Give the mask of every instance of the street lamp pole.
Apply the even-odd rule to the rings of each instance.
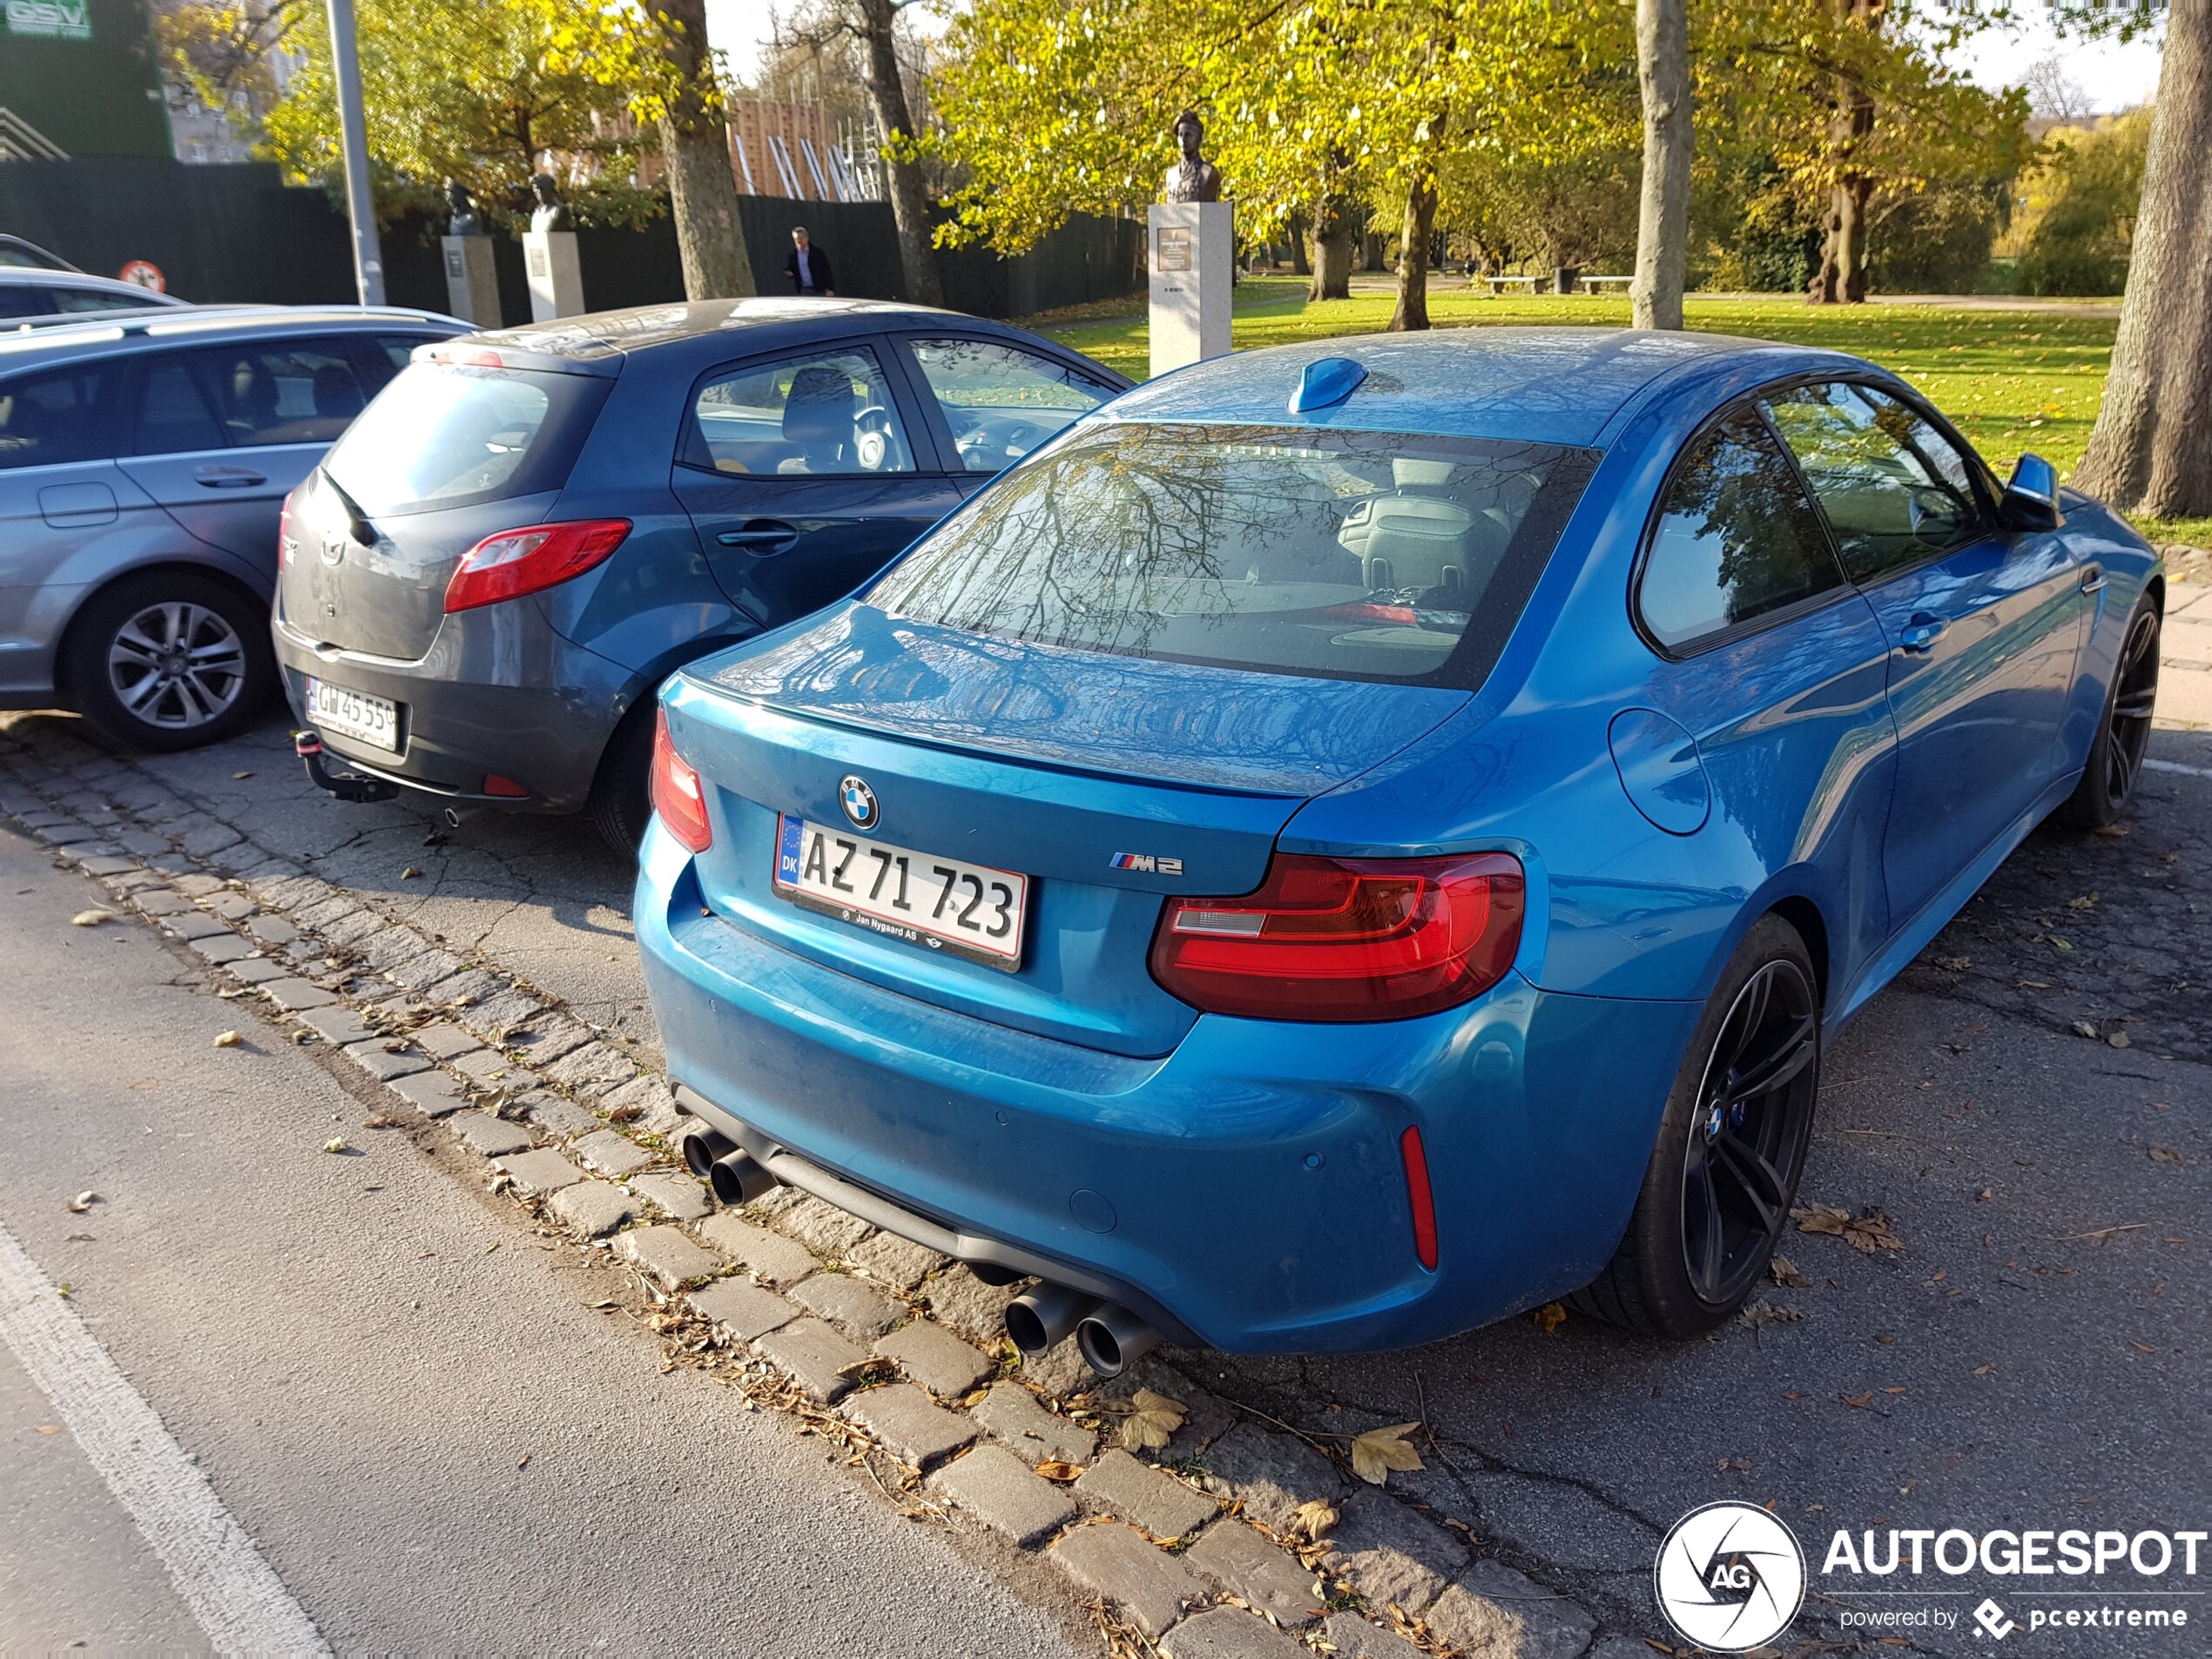
[[[380,307],[385,303],[384,276],[373,204],[357,49],[354,0],[328,0],[334,79],[340,120],[347,206],[360,304]]]

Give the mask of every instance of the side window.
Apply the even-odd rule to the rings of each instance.
[[[1639,583],[1636,604],[1652,637],[1670,648],[1681,647],[1843,585],[1821,523],[1781,449],[1764,424],[1750,409],[1737,409],[1692,442],[1671,477]]]
[[[27,283],[0,283],[0,319],[15,319],[53,314],[54,309],[51,292],[46,287]]]
[[[65,314],[147,307],[160,304],[158,300],[134,293],[122,293],[101,289],[57,287],[52,292],[56,311]]]
[[[135,428],[134,453],[145,455],[217,449],[225,447],[224,431],[208,408],[197,380],[182,354],[147,359],[139,395]]]
[[[343,340],[237,344],[205,349],[193,354],[206,388],[231,444],[249,446],[330,442],[339,436],[367,402]]]
[[[818,353],[734,371],[711,379],[696,395],[682,458],[687,464],[723,473],[819,475],[903,473],[914,471],[912,450],[874,352],[864,347]]]
[[[1957,545],[1978,533],[1979,516],[1963,456],[1909,408],[1870,388],[1838,382],[1800,388],[1766,401],[1768,415],[1790,446],[1832,530],[1844,568],[1855,583],[1869,583]]]
[[[32,376],[0,386],[0,469],[12,469],[111,458],[117,451],[115,424],[106,408],[117,372],[113,368],[84,368]]]
[[[1116,395],[1109,388],[1062,364],[1004,343],[970,339],[910,339],[911,348],[951,430],[965,471],[994,473],[1019,460],[1076,419]]]

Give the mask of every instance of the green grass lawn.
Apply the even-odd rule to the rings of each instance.
[[[1685,306],[1690,329],[1847,350],[1890,368],[1920,389],[1952,420],[2002,475],[2022,450],[2033,449],[2067,472],[2080,460],[2094,424],[2117,324],[2112,318],[2047,311],[1967,310],[1917,306],[1811,307],[1794,298],[1706,300],[1692,294]],[[1304,278],[1261,278],[1238,285],[1232,338],[1239,349],[1379,331],[1386,325],[1393,305],[1388,293],[1359,293],[1346,300],[1308,302]],[[1620,327],[1629,320],[1625,296],[1496,297],[1453,288],[1431,293],[1431,319],[1440,327],[1574,323]],[[1044,323],[1044,332],[1136,379],[1148,369],[1147,326],[1142,306],[1119,315]],[[2212,519],[2146,522],[2140,527],[2154,539],[2212,546]]]

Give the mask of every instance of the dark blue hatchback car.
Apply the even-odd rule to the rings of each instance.
[[[866,300],[757,299],[652,307],[470,337],[421,350],[288,502],[273,626],[277,654],[316,781],[358,799],[407,789],[438,800],[549,813],[589,810],[609,840],[627,853],[644,832],[653,690],[678,664],[843,597],[995,474],[1127,387],[1114,372],[1022,329],[941,311]]]
[[[1161,1336],[1248,1352],[1347,1350],[1430,1340],[1565,1293],[1638,1331],[1686,1337],[1726,1319],[1760,1278],[1804,1170],[1824,1042],[1925,944],[2044,816],[2104,825],[2127,806],[2151,724],[2164,572],[2141,538],[2030,455],[2006,485],[1909,386],[1854,357],[1698,335],[1487,329],[1251,353],[1197,366],[1128,393],[1005,475],[847,604],[686,669],[671,679],[634,914],[671,1072],[698,1122],[686,1149],[737,1199],[785,1180],[977,1267],[1043,1281],[1008,1317],[1019,1345],[1076,1337],[1105,1374]]]

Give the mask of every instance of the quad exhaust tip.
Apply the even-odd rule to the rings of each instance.
[[[681,1150],[685,1163],[694,1175],[706,1180],[714,1163],[735,1149],[734,1144],[727,1136],[716,1130],[701,1125],[691,1128],[682,1136]]]
[[[738,1208],[759,1200],[779,1184],[778,1178],[745,1150],[734,1149],[714,1161],[707,1172],[707,1179],[718,1200],[726,1207]]]
[[[1068,1338],[1082,1320],[1099,1307],[1098,1298],[1061,1286],[1042,1285],[1014,1298],[1003,1318],[1008,1336],[1025,1356],[1040,1356]]]
[[[1159,1345],[1160,1333],[1137,1315],[1119,1305],[1101,1303],[1076,1324],[1075,1336],[1081,1356],[1096,1375],[1107,1379],[1119,1375],[1126,1366]]]

